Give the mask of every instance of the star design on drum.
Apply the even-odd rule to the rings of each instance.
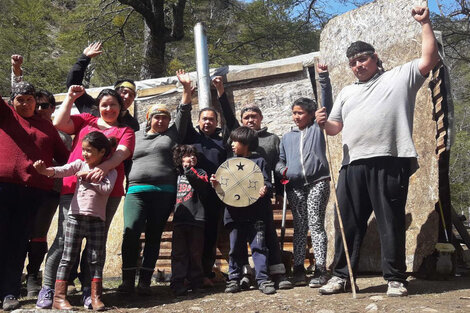
[[[238,169],[238,170],[242,170],[243,172],[244,168],[245,164],[244,166],[241,162],[237,165],[236,165]]]
[[[255,181],[249,180],[249,184],[248,188],[251,188],[256,189],[257,183],[257,181]]]
[[[229,179],[225,177],[221,177],[220,179],[220,183],[219,181],[220,185],[228,186],[226,185],[228,185],[228,181]]]

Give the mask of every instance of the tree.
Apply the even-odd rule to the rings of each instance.
[[[10,91],[10,55],[15,54],[22,54],[27,60],[24,65],[25,70],[28,74],[27,80],[37,86],[55,91],[54,87],[57,83],[56,79],[60,76],[60,71],[57,67],[57,60],[55,57],[56,46],[53,39],[49,34],[54,31],[56,26],[53,18],[56,11],[44,0],[7,0],[1,2],[1,6],[2,12],[8,12],[8,14],[4,14],[0,22],[0,27],[2,30],[0,38],[0,53],[3,57],[0,61],[0,68],[3,74],[0,82],[2,95],[8,95]]]
[[[144,39],[144,61],[142,65],[141,76],[142,79],[163,76],[165,68],[165,56],[166,44],[173,41],[181,40],[184,35],[184,11],[187,0],[177,0],[173,1],[163,0],[117,0],[121,3],[130,6],[143,17],[145,22]]]

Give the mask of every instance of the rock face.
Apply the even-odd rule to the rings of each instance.
[[[413,4],[406,0],[379,0],[332,19],[326,26],[321,35],[320,53],[323,61],[331,66],[330,75],[333,86],[334,98],[343,87],[352,83],[355,79],[348,65],[346,50],[350,43],[360,40],[373,44],[386,70],[420,57],[421,28],[411,15],[413,5],[425,5],[427,1],[415,1]],[[411,177],[406,212],[407,229],[406,250],[407,271],[417,271],[424,257],[432,252],[437,241],[438,219],[435,209],[438,198],[438,160],[435,153],[436,145],[436,125],[432,118],[432,103],[427,81],[417,95],[414,119],[414,140],[419,156],[420,169]],[[369,227],[361,251],[360,271],[381,272],[380,242],[376,228],[375,219],[373,215],[369,221]],[[341,135],[329,138],[334,175],[337,180],[342,157]],[[329,241],[328,256],[331,265],[334,252],[334,203],[330,200],[327,216],[327,228]]]

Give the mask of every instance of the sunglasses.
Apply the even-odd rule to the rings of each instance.
[[[37,106],[41,108],[43,110],[45,110],[49,108],[50,106],[52,109],[53,105],[52,104],[45,102],[47,103],[37,103]]]

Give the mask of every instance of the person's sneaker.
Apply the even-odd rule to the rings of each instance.
[[[327,271],[325,270],[316,270],[313,277],[312,278],[309,283],[309,287],[314,288],[318,288],[324,285],[328,282],[329,276]]]
[[[273,278],[274,286],[277,290],[278,289],[284,290],[293,288],[293,285],[287,278],[284,274],[276,274],[278,275],[273,275],[272,280]]]
[[[91,302],[91,288],[89,287],[83,287],[82,296],[82,303],[84,308],[89,309],[93,309]]]
[[[38,295],[38,298],[36,304],[36,308],[39,309],[50,309],[52,308],[54,293],[54,289],[51,288],[46,286],[43,286],[40,291]]]
[[[402,282],[394,281],[389,281],[388,283],[387,296],[390,297],[401,297],[408,296],[408,292],[406,287],[405,286]]]
[[[271,281],[265,281],[261,283],[260,284],[258,288],[261,292],[268,295],[276,293],[276,291],[274,287],[274,283]]]
[[[333,277],[329,279],[327,283],[320,288],[319,289],[319,293],[323,295],[327,295],[341,293],[351,291],[351,287],[349,281],[346,279],[341,278],[336,276],[333,276]],[[359,290],[358,286],[355,283],[355,289],[357,293]]]
[[[292,284],[295,286],[303,286],[307,285],[307,280],[306,273],[305,269],[303,265],[299,265],[301,266],[295,266],[294,269],[292,280]]]
[[[226,285],[225,292],[226,293],[235,293],[240,291],[240,287],[239,282],[238,280],[229,280]]]
[[[251,276],[249,275],[244,275],[240,281],[240,288],[243,290],[249,290],[252,284]]]
[[[17,309],[21,306],[19,301],[15,296],[11,295],[8,295],[4,297],[2,306],[4,311],[9,311]]]

